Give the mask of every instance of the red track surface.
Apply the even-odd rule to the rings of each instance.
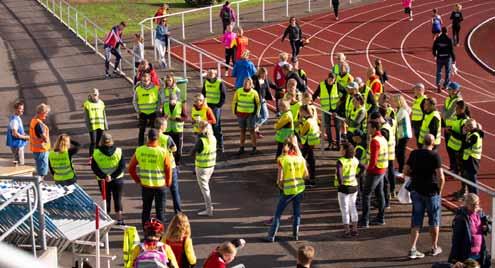
[[[476,55],[484,64],[488,65],[488,68],[495,70],[495,53],[493,53],[493,46],[487,46],[487,44],[495,44],[495,37],[493,34],[495,31],[495,17],[494,17],[471,32],[471,53]]]
[[[447,0],[417,0],[413,4],[414,21],[408,21],[399,0],[387,0],[342,11],[341,20],[335,21],[331,12],[302,18],[300,24],[305,35],[311,37],[311,43],[302,50],[299,57],[301,66],[309,75],[309,87],[313,89],[317,87],[317,83],[325,78],[333,63],[334,53],[344,52],[351,66],[351,73],[355,76],[365,77],[366,68],[372,64],[375,58],[381,58],[390,79],[385,91],[405,93],[409,101],[413,100],[410,88],[417,82],[422,82],[428,87],[434,88],[436,66],[431,52],[432,40],[430,19],[433,8],[437,8],[445,23],[450,23],[449,17],[455,3],[462,3],[464,19],[461,35],[462,41],[469,30],[495,13],[495,7],[492,0],[469,1]],[[482,124],[485,131],[483,154],[481,162],[480,182],[495,188],[495,107],[495,94],[492,90],[495,86],[495,77],[473,61],[462,45],[456,49],[458,67],[460,71],[453,79],[462,85],[462,95],[470,105],[472,116]],[[280,38],[286,23],[269,25],[244,32],[250,39],[249,47],[253,62],[259,66],[267,66],[271,75],[273,66],[278,60],[278,54],[283,51],[290,52],[289,42],[281,43]],[[217,38],[195,42],[194,45],[208,52],[216,58],[223,59],[224,50]],[[445,192],[445,204],[449,205],[448,196],[459,187],[457,181],[448,180]],[[199,56],[191,50],[187,50],[187,59],[190,65],[199,66]],[[442,104],[447,94],[428,91],[427,95],[436,97],[439,104]],[[203,67],[214,67],[214,63],[203,57]],[[491,207],[486,195],[481,194],[485,209]],[[182,48],[172,48],[173,53],[180,57],[182,56]],[[442,143],[441,153],[446,164],[448,160]]]

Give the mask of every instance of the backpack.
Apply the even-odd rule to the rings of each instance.
[[[139,255],[134,263],[134,268],[168,268],[168,262],[165,251],[165,246],[162,242],[158,242],[156,248],[157,249],[149,250],[145,249],[143,242],[139,245],[141,250]]]
[[[231,12],[229,8],[226,7],[222,9],[222,19],[225,21],[230,21],[231,19]]]

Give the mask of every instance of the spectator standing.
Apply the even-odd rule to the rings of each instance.
[[[224,151],[223,135],[222,133],[221,118],[222,106],[224,105],[226,96],[226,88],[223,80],[217,77],[217,69],[208,69],[207,76],[204,82],[202,90],[202,94],[206,97],[206,102],[208,106],[213,112],[215,116],[216,123],[212,125],[213,131],[215,136],[217,140],[217,151],[223,153]]]
[[[413,19],[412,4],[413,0],[402,0],[402,4],[404,9],[404,13],[408,15],[409,19],[409,21],[412,21]]]
[[[120,225],[124,225],[123,216],[122,196],[123,192],[124,182],[123,178],[125,169],[125,162],[121,148],[115,146],[112,136],[108,133],[104,133],[99,146],[94,151],[92,155],[91,168],[96,176],[101,191],[103,191],[102,183],[106,183],[106,197],[107,213],[111,213],[111,202],[113,197],[114,205],[114,210],[116,214],[117,224]]]
[[[293,63],[293,71],[299,75],[299,76],[303,81],[305,86],[307,87],[308,82],[308,78],[306,72],[301,68],[300,68],[299,64],[299,60],[298,60]]]
[[[288,64],[287,64],[282,67],[282,70],[285,76],[286,85],[283,87],[287,89],[289,87],[288,84],[289,80],[291,79],[295,80],[296,84],[297,90],[302,93],[306,92],[307,88],[307,87],[304,81],[295,70],[294,70],[292,65]]]
[[[241,59],[241,57],[247,49],[249,41],[249,40],[245,35],[244,37],[244,32],[242,28],[241,27],[237,27],[237,36],[235,39],[235,59],[236,61]]]
[[[221,36],[220,40],[225,49],[225,62],[227,66],[229,66],[231,61],[232,62],[232,66],[234,66],[236,61],[235,58],[235,40],[237,36],[233,31],[233,25],[229,24],[224,31],[223,35]],[[229,75],[228,71],[228,67],[226,67],[225,68],[225,76]]]
[[[441,33],[435,40],[433,44],[433,55],[436,59],[437,68],[436,71],[436,80],[437,92],[441,92],[441,77],[442,69],[445,68],[445,78],[443,84],[443,88],[446,88],[450,81],[450,76],[452,64],[455,64],[456,58],[453,47],[453,41],[447,36],[447,27],[442,27]]]
[[[332,0],[332,5],[335,17],[335,20],[339,21],[339,7],[340,1],[338,0]]]
[[[237,89],[242,87],[246,78],[251,78],[256,72],[256,68],[252,61],[250,59],[249,61],[250,51],[246,49],[242,55],[240,60],[235,62],[234,67],[232,72],[232,76],[236,78],[235,87]]]
[[[134,66],[137,70],[140,64],[144,59],[144,39],[141,35],[140,33],[136,33],[135,36],[133,50],[132,49],[133,54]]]
[[[159,146],[159,132],[155,129],[148,130],[148,141],[146,145],[139,146],[132,157],[128,167],[129,174],[136,183],[141,186],[142,194],[142,221],[143,225],[151,219],[151,212],[153,201],[155,201],[156,216],[159,221],[165,220],[164,216],[166,200],[166,188],[171,186],[172,182],[172,166],[170,157],[166,150]],[[136,168],[139,164],[139,169]]]
[[[94,148],[100,144],[100,141],[104,131],[108,130],[108,126],[104,102],[100,99],[99,94],[99,89],[94,88],[83,105],[86,125],[89,131],[90,141],[89,154],[91,159],[93,154]]]
[[[231,8],[231,3],[228,1],[226,1],[222,7],[219,16],[221,18],[223,27],[223,33],[225,33],[227,29],[228,25],[233,26],[233,23],[235,23],[237,18],[236,19],[236,15],[232,7]]]
[[[454,136],[451,142],[451,130],[455,122],[460,124],[461,122],[457,122],[456,113],[457,102],[462,101],[462,97],[460,93],[461,88],[459,84],[452,81],[447,87],[448,95],[444,103],[441,115],[442,119],[442,125],[445,129],[444,134],[446,148],[448,153],[450,170],[456,173],[458,172],[457,167],[457,160],[455,152],[459,150],[462,144],[462,141],[455,138]],[[456,147],[453,149],[450,147]]]
[[[338,84],[343,88],[347,88],[348,84],[354,81],[354,77],[351,75],[349,71],[350,71],[349,65],[346,63],[345,63],[340,66],[340,72],[336,78]]]
[[[429,97],[425,95],[425,87],[423,83],[418,83],[413,87],[414,93],[414,99],[412,103],[411,124],[418,148],[420,148],[419,143],[419,136],[422,123],[424,116],[425,111],[424,106],[425,100]]]
[[[72,157],[78,152],[80,145],[77,141],[71,141],[70,136],[66,134],[60,134],[57,139],[53,149],[49,154],[49,168],[55,182],[55,184],[64,186],[71,185],[77,182],[76,174],[72,162]]]
[[[187,119],[187,115],[186,113],[187,107],[185,107],[185,103],[180,102],[175,94],[171,94],[168,104],[164,105],[163,110],[164,114],[167,119],[167,128],[165,134],[169,135],[173,140],[177,147],[177,149],[174,153],[174,158],[177,165],[181,165],[183,143],[183,139],[184,123]]]
[[[432,23],[432,31],[434,41],[437,38],[441,31],[443,22],[441,17],[438,13],[438,11],[435,7],[432,11],[433,12],[433,16],[431,21]]]
[[[36,167],[36,171],[37,175],[43,178],[48,174],[49,165],[48,160],[49,153],[50,147],[50,138],[49,129],[45,122],[50,111],[50,106],[42,103],[36,107],[36,116],[31,119],[29,127],[29,132],[30,148],[33,154],[35,161]]]
[[[161,241],[170,246],[176,258],[178,264],[178,268],[189,268],[195,266],[197,261],[191,237],[191,230],[189,220],[187,216],[183,213],[177,213],[169,224],[164,239]]]
[[[302,121],[300,125],[299,137],[301,141],[302,147],[302,155],[306,160],[308,168],[309,176],[309,181],[307,181],[306,186],[314,186],[316,183],[316,169],[314,151],[314,147],[320,144],[320,128],[319,128],[317,115],[312,113],[310,105],[303,105],[300,109],[300,113],[299,115]]]
[[[408,255],[410,259],[422,258],[426,255],[417,250],[416,246],[419,236],[419,232],[422,226],[425,210],[428,215],[432,246],[428,254],[434,256],[441,254],[443,250],[438,245],[438,239],[440,230],[441,218],[441,196],[445,181],[442,166],[442,162],[438,153],[433,150],[435,143],[435,137],[428,133],[425,137],[423,148],[415,150],[410,155],[404,170],[404,174],[410,177],[410,186],[412,205],[411,248]]]
[[[173,74],[169,72],[170,73],[167,73],[164,79],[164,81],[163,90],[160,90],[161,98],[164,106],[168,105],[168,103],[170,100],[170,95],[176,95],[176,98],[182,103],[186,102],[184,101],[186,100],[182,98],[180,88],[177,86],[176,79]]]
[[[395,94],[392,99],[392,104],[393,108],[397,110],[396,116],[396,120],[397,124],[396,126],[397,144],[395,150],[396,158],[399,166],[398,167],[399,175],[401,178],[405,162],[407,144],[410,138],[412,138],[412,129],[411,125],[410,116],[411,111],[403,95],[399,94]]]
[[[288,101],[281,99],[279,105],[281,114],[277,120],[275,124],[275,140],[277,144],[276,158],[278,158],[282,153],[284,145],[287,139],[294,134],[294,120],[293,115],[290,109],[290,105]]]
[[[161,19],[165,18],[163,17],[161,17],[167,15],[169,10],[169,5],[165,3],[163,3],[157,10],[154,15],[155,19],[155,24],[160,24]]]
[[[377,58],[375,61],[375,66],[374,64],[376,76],[377,75],[378,76],[381,83],[383,87],[388,80],[388,76],[386,71],[384,69],[383,65],[382,60]]]
[[[146,128],[153,128],[155,120],[157,116],[161,109],[162,103],[162,97],[160,91],[158,87],[152,83],[150,74],[146,72],[142,75],[141,82],[136,86],[134,90],[133,101],[133,105],[135,110],[138,115],[139,124],[138,145],[144,145],[144,136]]]
[[[373,93],[374,96],[376,101],[378,101],[380,97],[380,96],[383,92],[383,85],[381,81],[380,82],[380,78],[376,73],[375,68],[371,67],[367,69],[367,77],[366,86],[370,88]]]
[[[154,68],[151,63],[150,64],[147,60],[143,59],[139,65],[136,73],[136,77],[134,79],[134,85],[136,86],[142,79],[142,77],[144,73],[148,73],[150,74],[152,83],[156,86],[160,86],[160,79],[159,79],[155,69]]]
[[[191,118],[193,125],[193,132],[194,134],[198,134],[200,130],[199,125],[200,121],[206,121],[211,125],[215,125],[216,123],[216,118],[211,108],[206,104],[204,96],[200,93],[197,93],[194,97],[193,102],[194,100],[193,105],[191,109]]]
[[[260,109],[260,114],[256,121],[255,127],[255,131],[257,138],[264,138],[260,130],[261,126],[268,120],[269,116],[267,101],[273,101],[274,99],[270,89],[274,89],[275,91],[279,88],[268,78],[268,70],[264,67],[260,67],[257,72],[252,78],[254,84],[254,88],[257,92],[259,96],[261,108]]]
[[[168,40],[170,33],[168,29],[167,20],[166,18],[161,18],[160,23],[156,26],[155,31],[155,50],[157,51],[159,58],[160,67],[164,69],[168,68],[167,67],[166,54],[168,50]]]
[[[13,156],[15,164],[23,165],[25,164],[24,157],[24,148],[29,140],[29,135],[25,134],[24,128],[21,117],[24,113],[24,101],[16,101],[13,107],[15,112],[9,116],[9,122],[7,127],[6,136],[6,145],[11,149]]]
[[[418,141],[419,148],[423,147],[424,142],[424,138],[427,134],[431,134],[435,137],[434,146],[434,150],[437,150],[441,142],[441,117],[440,113],[436,109],[436,99],[431,97],[426,99],[424,106],[425,113],[424,114],[424,118],[422,122],[419,136]]]
[[[315,256],[315,249],[311,246],[307,245],[306,245],[298,247],[298,251],[297,260],[297,264],[296,268],[311,268],[311,264]]]
[[[450,19],[451,21],[452,19],[452,25],[453,35],[452,37],[454,45],[459,46],[460,46],[460,37],[461,23],[463,20],[463,15],[461,11],[462,9],[462,5],[458,3],[458,4],[455,5],[454,10],[451,14]]]
[[[295,62],[296,61],[300,51],[300,48],[304,46],[302,30],[298,23],[296,18],[295,17],[291,17],[289,21],[289,24],[285,30],[282,37],[281,41],[282,43],[287,36],[288,36],[291,48],[292,54],[291,62]]]
[[[337,53],[335,57],[337,63],[333,64],[331,72],[337,77],[340,73],[340,71],[343,65],[348,65],[347,60],[346,62],[346,57],[344,53]],[[347,70],[350,71],[350,69]]]
[[[359,85],[359,93],[363,96],[364,106],[366,110],[369,116],[372,112],[377,111],[378,107],[377,106],[376,100],[370,87],[366,86],[361,77],[356,77],[354,81]]]
[[[464,206],[458,209],[452,225],[453,226],[452,243],[451,251],[449,255],[449,262],[452,263],[463,262],[469,259],[477,261],[480,265],[479,267],[483,268],[490,267],[491,262],[489,253],[487,252],[485,236],[491,231],[489,219],[480,208],[479,198],[475,193],[470,193],[466,195]]]
[[[256,146],[255,123],[256,119],[260,113],[260,100],[259,96],[257,92],[253,87],[253,80],[249,77],[245,78],[243,87],[237,89],[234,95],[232,103],[232,112],[237,118],[238,123],[240,128],[240,146],[238,154],[240,155],[244,153],[244,148],[246,136],[246,130],[249,130],[252,144],[252,150],[251,154],[256,154],[257,152]]]
[[[275,100],[277,116],[280,116],[279,105],[279,100],[282,99],[285,93],[285,88],[286,84],[285,75],[282,68],[284,65],[289,64],[288,61],[289,56],[287,52],[283,52],[279,54],[279,62],[275,64],[275,65],[273,69],[273,80],[277,87],[277,89],[275,92]]]
[[[115,74],[119,74],[120,61],[122,57],[120,51],[120,46],[126,48],[126,47],[123,41],[123,32],[126,26],[126,24],[123,20],[119,25],[113,26],[109,33],[106,36],[104,40],[104,45],[105,67],[105,78],[110,78],[109,70],[111,54],[115,56],[114,70],[113,73]]]
[[[367,114],[364,105],[364,100],[360,94],[355,94],[352,98],[352,103],[354,108],[351,112],[349,117],[346,121],[347,129],[347,139],[348,141],[352,139],[352,137],[356,131],[362,131],[360,132],[366,131],[367,123]]]
[[[466,139],[466,134],[463,130],[466,122],[470,117],[470,112],[468,107],[463,100],[456,102],[456,113],[450,124],[450,127],[445,128],[448,136],[449,136],[447,143],[449,158],[451,157],[450,154],[453,154],[452,157],[454,159],[453,166],[450,167],[451,171],[457,174],[462,175],[463,171],[462,161],[463,153],[462,147],[463,143]],[[466,192],[467,185],[461,181],[461,189],[457,192],[453,194],[456,199],[463,199]]]
[[[479,171],[480,159],[481,161],[483,143],[484,133],[481,129],[481,127],[475,120],[471,118],[466,121],[463,132],[466,134],[466,138],[463,144],[463,155],[462,160],[463,172],[463,176],[472,182],[476,184],[477,182],[477,175]],[[468,192],[478,194],[478,189],[472,186],[468,186]]]

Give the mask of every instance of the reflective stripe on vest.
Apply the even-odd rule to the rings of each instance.
[[[424,115],[424,118],[421,126],[420,133],[418,141],[420,144],[424,144],[424,137],[431,132],[429,132],[429,127],[431,122],[433,118],[437,118],[439,121],[439,125],[437,131],[437,133],[430,133],[434,135],[435,139],[435,145],[439,145],[441,141],[441,117],[438,111],[434,111],[432,112]]]
[[[87,99],[84,103],[84,107],[86,110],[88,115],[90,131],[93,131],[99,129],[104,130],[105,128],[105,116],[104,112],[105,108],[103,101],[99,100],[95,103],[88,100]]]
[[[148,89],[144,88],[140,85],[136,87],[136,93],[138,110],[140,113],[149,114],[156,112],[158,106],[159,98],[159,90],[157,86],[153,86],[152,88]]]
[[[426,97],[426,95],[422,95],[422,96],[416,98],[413,102],[412,107],[412,111],[411,120],[414,121],[420,121],[422,120],[424,115],[421,106],[421,104]]]
[[[279,157],[279,161],[281,165],[283,172],[283,189],[284,195],[295,195],[299,194],[305,190],[305,186],[304,179],[306,161],[302,156],[284,155]]]
[[[352,111],[352,112],[349,119],[351,122],[355,122],[357,119],[357,118],[361,111],[364,113],[365,117],[362,122],[360,126],[355,126],[355,124],[352,125],[354,126],[349,125],[347,130],[351,133],[356,131],[358,129],[365,131],[367,126],[367,124],[366,126],[367,121],[366,119],[367,115],[366,111],[364,107],[362,107]]]
[[[30,122],[29,132],[30,140],[29,139],[30,147],[31,151],[34,153],[46,152],[50,150],[50,142],[48,138],[48,142],[45,143],[42,138],[37,137],[35,129],[36,125],[39,124],[42,128],[46,136],[49,137],[49,129],[41,120],[36,117],[34,117]]]
[[[182,102],[182,100],[180,98],[180,87],[179,89],[176,85],[174,88],[167,88],[169,87],[164,88],[164,94],[163,105],[165,106],[169,104],[170,100],[171,90],[172,92],[172,94],[177,96],[177,102]]]
[[[309,125],[309,129],[305,135],[301,135],[300,137],[302,145],[303,144],[307,144],[311,146],[317,145],[320,144],[320,131],[317,120],[316,118],[309,118],[305,120],[304,124],[308,124]]]
[[[345,112],[345,117],[350,120],[352,112],[354,111],[353,96],[352,96],[349,94],[347,94],[345,104],[344,110]]]
[[[203,144],[203,149],[201,153],[196,152],[195,161],[195,166],[199,168],[207,168],[214,167],[216,163],[216,150],[217,148],[216,143],[216,139],[213,137],[202,137],[200,138]]]
[[[388,143],[384,136],[376,136],[371,139],[378,141],[380,146],[379,151],[377,162],[377,168],[383,169],[388,167]],[[367,155],[368,157],[368,161],[369,163],[369,159],[370,145],[368,145]]]
[[[455,109],[455,104],[463,98],[458,95],[456,95],[453,97],[448,96],[445,100],[445,103],[444,108],[446,112],[445,125],[447,126],[451,126],[456,119],[456,114],[454,110],[452,109]],[[447,115],[450,114],[450,116]]]
[[[366,148],[360,145],[357,145],[355,148],[354,153],[355,151],[355,155],[357,155],[357,153],[360,149],[362,151],[361,156],[361,157],[362,158],[358,159],[360,163],[364,164],[368,164],[366,163],[367,161],[367,153]]]
[[[116,148],[116,149],[113,154],[114,155],[109,156],[102,153],[99,149],[95,149],[93,153],[93,159],[96,163],[102,172],[106,175],[111,175],[116,170],[119,165],[120,161],[122,157],[122,152],[121,148]],[[124,175],[123,171],[122,173],[117,176],[117,178],[122,178]]]
[[[68,151],[60,152],[50,151],[49,155],[49,159],[50,165],[54,173],[53,177],[55,181],[64,181],[76,178],[75,177],[75,174],[70,160]]]
[[[339,92],[337,87],[337,83],[334,83],[331,88],[331,91],[329,92],[327,87],[325,81],[321,81],[323,82],[320,82],[320,100],[321,108],[325,111],[335,110],[340,99]]]
[[[158,142],[160,147],[161,147],[166,150],[167,154],[169,155],[171,162],[171,168],[175,168],[176,166],[175,160],[173,154],[169,149],[168,146],[169,142],[170,141],[168,140],[172,138],[168,135],[166,135],[162,133],[160,133]]]
[[[365,108],[368,113],[371,108],[372,108],[372,104],[368,102],[368,96],[369,94],[373,94],[368,86],[365,86],[364,88],[364,92],[361,92],[362,96],[363,94],[363,99],[365,104]]]
[[[359,160],[355,157],[349,158],[341,157],[337,160],[342,164],[342,169],[343,185],[348,186],[357,186],[358,184],[356,177],[356,175],[358,171],[359,164]],[[334,186],[337,187],[339,186],[339,183],[337,175],[335,175]]]
[[[475,159],[481,159],[482,153],[482,148],[483,142],[482,144],[482,139],[478,132],[471,132],[467,134],[466,141],[470,141],[468,140],[473,136],[477,136],[477,142],[469,148],[465,148],[463,154],[463,160],[468,160],[470,156],[471,157]]]
[[[182,113],[182,103],[178,101],[172,111],[170,109],[170,104],[166,105],[164,105],[164,112],[166,116],[167,114],[167,127],[166,132],[178,133],[183,132],[184,126],[184,122],[179,122],[174,119],[179,118],[180,118]]]
[[[199,111],[193,104],[191,114],[192,121],[193,119],[195,123],[193,125],[193,132],[195,133],[199,133],[199,127],[198,123],[200,120],[205,121],[207,121],[207,114],[208,108],[206,104],[203,104],[203,105]]]
[[[220,103],[221,95],[221,84],[222,80],[220,79],[216,79],[213,83],[206,79],[204,83],[205,85],[206,97],[207,103],[212,104],[218,104]]]
[[[282,118],[284,115],[289,117],[291,122],[289,127],[287,128],[281,128],[276,130],[275,139],[277,142],[281,143],[285,143],[286,139],[290,136],[294,134],[294,119],[292,115],[292,113],[290,110],[282,114],[280,118]]]
[[[165,159],[167,156],[167,152],[163,148],[159,147],[149,147],[144,145],[137,148],[135,154],[138,164],[138,173],[142,186],[147,187],[161,187],[165,185],[165,181],[164,174],[165,176],[164,163]]]
[[[382,129],[384,129],[388,131],[389,135],[389,139],[387,140],[388,148],[388,160],[394,160],[395,158],[395,144],[396,146],[395,132],[394,128],[391,126],[389,122],[387,122],[382,125]]]
[[[237,97],[236,110],[237,112],[244,113],[254,113],[256,108],[256,91],[252,89],[251,88],[249,92],[245,92],[243,88],[239,88],[236,92]]]
[[[445,122],[449,122],[449,126],[448,124],[447,126],[451,127],[451,131],[456,133],[458,134],[462,134],[462,128],[465,123],[467,120],[467,118],[457,119],[457,116],[453,116],[453,120],[447,121]],[[448,137],[447,146],[453,150],[456,151],[460,151],[462,147],[462,140],[457,138],[453,135],[449,135]]]
[[[352,76],[348,73],[346,73],[342,78],[339,74],[337,77],[337,83],[343,88],[347,88],[348,84],[351,79]]]

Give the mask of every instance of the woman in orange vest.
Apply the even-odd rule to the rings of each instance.
[[[29,126],[29,132],[30,148],[33,153],[34,159],[35,159],[37,175],[43,177],[47,175],[49,166],[48,161],[49,152],[50,148],[49,129],[47,125],[43,122],[47,119],[48,114],[50,111],[50,106],[44,103],[40,103],[36,108],[37,114],[32,119]]]

